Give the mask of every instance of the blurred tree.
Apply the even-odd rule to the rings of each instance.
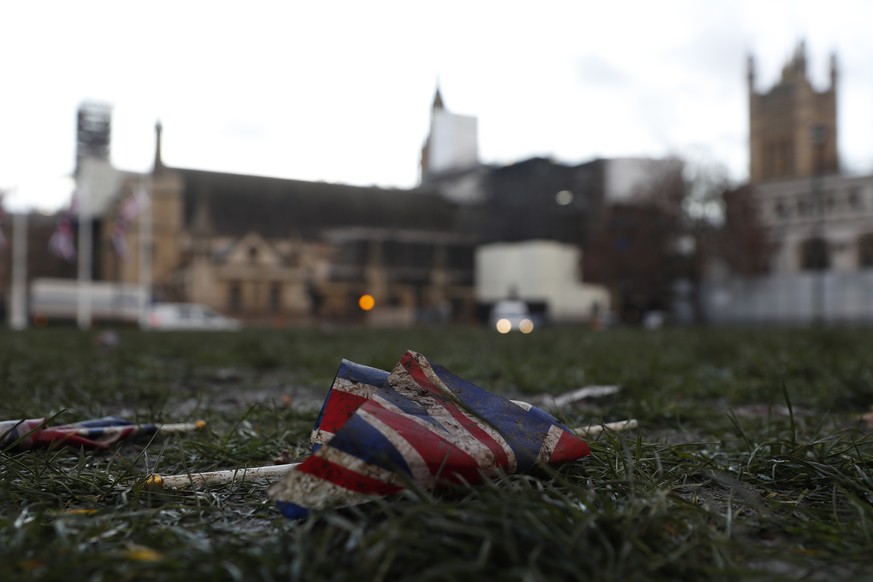
[[[719,232],[717,254],[732,273],[744,276],[752,276],[766,274],[769,269],[769,264],[774,248],[767,236],[765,227],[761,222],[753,187],[747,184],[737,188],[728,189],[723,193],[724,209],[724,223]]]
[[[686,238],[687,229],[683,206],[687,191],[680,171],[664,174],[638,190],[632,198],[619,202],[607,202],[604,206],[589,239],[583,262],[583,279],[587,282],[604,285],[610,290],[613,308],[621,321],[634,324],[641,322],[646,312],[657,311],[668,312],[671,307],[673,282],[683,274],[692,242]]]
[[[703,317],[696,292],[710,265],[720,261],[736,274],[751,275],[765,273],[771,252],[764,229],[759,219],[750,187],[735,187],[721,164],[705,159],[686,164],[681,172],[667,174],[651,182],[630,200],[605,205],[597,227],[592,233],[583,261],[583,276],[586,281],[607,286],[612,296],[613,307],[622,321],[639,324],[647,311],[669,312],[677,319],[700,322]]]

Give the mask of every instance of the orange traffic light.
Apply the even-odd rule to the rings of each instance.
[[[375,300],[373,296],[369,294],[364,294],[359,297],[358,304],[361,310],[365,311],[369,311],[373,309],[375,305]]]

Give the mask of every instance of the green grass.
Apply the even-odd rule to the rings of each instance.
[[[52,416],[61,422],[117,413],[135,420],[177,422],[205,418],[209,428],[201,433],[126,443],[101,454],[67,449],[0,452],[0,580],[56,579],[131,580],[399,580],[517,579],[522,580],[873,579],[873,436],[859,418],[873,403],[873,329],[610,331],[598,334],[579,328],[546,328],[528,336],[500,336],[479,328],[435,328],[416,330],[250,330],[236,334],[149,334],[121,330],[118,348],[102,348],[94,335],[66,329],[0,333],[0,418]],[[280,454],[303,457],[316,410],[342,358],[390,369],[406,349],[414,349],[487,389],[521,399],[545,392],[556,394],[590,384],[620,384],[621,394],[562,410],[559,416],[571,426],[635,417],[641,422],[639,432],[605,435],[593,441],[590,459],[537,474],[510,476],[476,487],[439,492],[408,491],[398,497],[290,523],[279,515],[259,481],[189,491],[151,492],[142,485],[149,472],[178,473],[267,464]]]

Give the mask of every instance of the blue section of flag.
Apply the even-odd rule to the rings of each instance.
[[[67,426],[72,426],[86,428],[96,428],[122,426],[131,426],[133,423],[122,418],[111,416],[76,422]]]
[[[344,359],[341,364],[335,377],[343,378],[350,381],[375,386],[383,386],[387,381],[390,375],[387,371],[359,364]]]
[[[296,520],[302,519],[308,516],[310,512],[305,508],[293,503],[289,502],[278,501],[277,506],[285,518]]]
[[[403,457],[393,444],[376,428],[358,416],[354,414],[343,427],[343,430],[331,439],[330,444],[331,448],[339,450],[354,456],[370,464],[394,471],[402,471],[411,476],[411,471]]]
[[[386,384],[390,374],[388,372],[375,368],[359,364],[343,359],[335,376],[334,384],[337,378],[342,378],[353,382],[380,387]],[[330,388],[327,394],[314,426],[314,430],[318,430],[321,425],[325,410],[328,405],[332,388]],[[317,443],[312,448],[313,453],[321,446]]]
[[[519,471],[524,471],[536,464],[540,449],[552,425],[561,425],[558,421],[547,414],[533,407],[527,412],[511,401],[498,395],[492,394],[473,384],[455,375],[440,365],[434,364],[432,369],[449,390],[456,395],[463,407],[492,426],[499,432],[516,455]]]

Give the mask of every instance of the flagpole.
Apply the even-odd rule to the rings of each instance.
[[[27,328],[27,305],[26,300],[27,280],[27,240],[28,220],[27,211],[22,210],[14,215],[13,223],[12,272],[10,315],[10,327],[15,330],[21,330]]]
[[[139,251],[139,278],[141,288],[139,322],[141,328],[145,328],[148,323],[149,309],[151,305],[152,297],[151,289],[152,285],[152,196],[153,182],[152,177],[150,173],[146,178],[140,194],[142,208],[140,216]]]
[[[78,301],[77,320],[79,328],[83,330],[90,329],[92,324],[91,297],[92,244],[93,245],[91,225],[92,221],[90,213],[90,196],[87,186],[78,189],[78,214],[79,218],[78,255]]]
[[[146,488],[155,489],[185,487],[190,485],[199,486],[211,484],[226,484],[235,482],[260,478],[280,478],[284,476],[295,467],[300,465],[300,461],[295,463],[213,471],[209,472],[171,475],[152,474],[148,476],[145,482]]]

